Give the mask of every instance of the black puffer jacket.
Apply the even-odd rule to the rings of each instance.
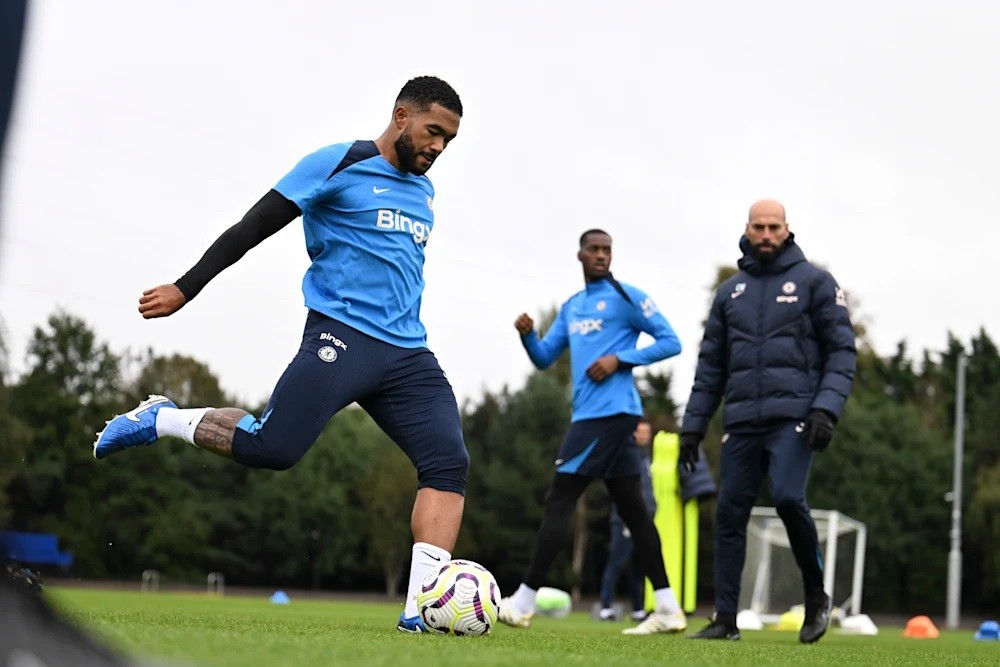
[[[704,433],[721,399],[725,398],[724,423],[728,429],[738,424],[757,425],[784,419],[805,419],[813,408],[823,409],[838,418],[849,393],[856,365],[855,334],[849,318],[846,297],[829,273],[810,264],[790,234],[784,249],[772,264],[759,263],[750,255],[750,244],[744,236],[739,245],[745,256],[739,261],[740,271],[722,285],[715,296],[705,329],[694,383],[683,421],[683,432]]]

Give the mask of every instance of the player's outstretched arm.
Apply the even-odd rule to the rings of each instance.
[[[520,336],[523,345],[532,363],[538,368],[543,370],[551,365],[559,356],[568,345],[568,336],[562,309],[561,310],[544,338],[540,340],[534,330],[534,323],[531,317],[523,312],[515,321],[514,325]]]
[[[239,260],[251,249],[284,227],[302,213],[297,205],[272,189],[249,210],[241,221],[229,228],[213,243],[194,267],[172,285],[162,285],[145,291],[140,299],[139,312],[147,319],[167,316],[175,312],[192,299],[218,274]]]

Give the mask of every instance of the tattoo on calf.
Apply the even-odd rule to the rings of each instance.
[[[195,430],[194,437],[195,443],[198,447],[227,458],[232,458],[232,444],[237,423],[249,413],[241,409],[235,408],[210,409],[205,415]]]

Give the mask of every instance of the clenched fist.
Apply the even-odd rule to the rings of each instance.
[[[530,333],[534,330],[534,323],[532,318],[526,313],[522,313],[515,321],[514,326],[522,337]]]
[[[186,302],[186,298],[178,287],[173,284],[165,284],[151,289],[145,290],[139,300],[139,311],[145,319],[169,316],[181,308]]]

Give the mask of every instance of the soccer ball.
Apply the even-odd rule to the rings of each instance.
[[[489,633],[497,620],[501,595],[495,579],[487,569],[475,562],[455,559],[443,564],[424,579],[417,595],[418,612],[426,627],[432,632],[443,634],[453,633],[458,636],[481,636]]]

